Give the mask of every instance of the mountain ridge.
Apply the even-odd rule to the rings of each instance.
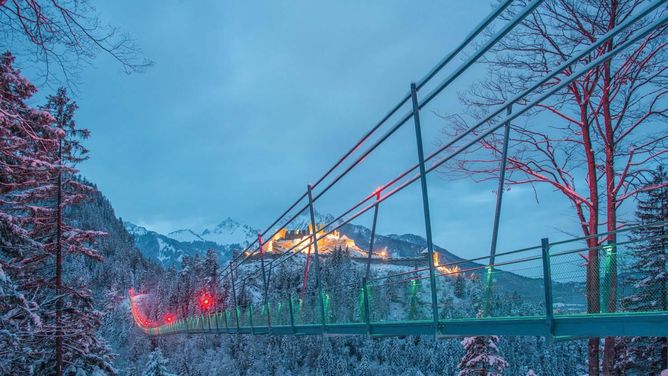
[[[145,256],[159,262],[166,267],[172,266],[178,268],[184,256],[192,256],[205,253],[207,249],[215,249],[219,254],[219,261],[228,261],[234,251],[241,251],[254,241],[260,231],[249,225],[240,223],[228,216],[215,226],[209,226],[198,232],[188,228],[179,229],[165,234],[150,230],[128,221],[124,222],[126,229],[135,239],[135,244]],[[419,257],[426,248],[426,239],[418,235],[412,234],[405,234],[401,235],[393,234],[386,235],[376,234],[374,251],[385,248],[391,258]],[[352,224],[343,224],[339,230],[341,234],[353,240],[361,249],[368,249],[371,234],[371,230],[365,226]],[[302,213],[285,228],[289,230],[299,229],[304,231],[310,224],[310,214]],[[434,249],[441,253],[442,262],[448,263],[463,260],[462,258],[450,252],[445,248],[435,245]],[[329,214],[316,213],[317,223],[330,224],[335,218]]]

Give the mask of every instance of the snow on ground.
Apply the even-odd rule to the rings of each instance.
[[[159,247],[159,252],[157,257],[161,262],[165,262],[165,261],[170,259],[170,256],[166,253],[169,252],[173,255],[176,251],[176,249],[172,246],[166,243],[161,239],[157,237],[156,241],[157,240]]]

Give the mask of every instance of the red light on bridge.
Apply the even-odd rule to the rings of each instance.
[[[213,307],[214,299],[209,293],[205,292],[204,292],[200,294],[199,301],[200,306],[202,310],[203,311],[207,311],[211,309]]]
[[[166,324],[170,324],[174,323],[175,319],[175,315],[171,313],[168,313],[164,315],[164,320]]]

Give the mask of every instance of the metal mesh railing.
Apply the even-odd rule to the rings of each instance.
[[[660,311],[666,311],[666,262],[653,268],[643,268],[642,265],[650,265],[655,262],[642,250],[649,245],[667,241],[667,236],[660,236],[652,238],[634,238],[630,230],[615,232],[617,243],[600,242],[608,236],[603,234],[587,244],[587,239],[579,239],[574,241],[562,242],[551,247],[551,256],[553,287],[553,294],[555,298],[555,313],[564,314]]]
[[[668,235],[649,237],[637,237],[634,231],[648,225],[640,225],[587,238],[580,238],[550,243],[545,242],[543,247],[533,247],[497,254],[494,265],[486,264],[488,257],[460,261],[435,267],[436,275],[438,320],[495,318],[575,315],[588,314],[667,311],[666,260],[664,247],[662,263],[649,258],[648,248],[661,257],[661,245],[668,245]],[[170,324],[144,328],[148,334],[165,334],[188,331],[228,331],[262,328],[266,332],[270,326],[285,326],[322,325],[324,316],[324,325],[431,321],[433,311],[429,268],[408,268],[404,271],[382,275],[365,282],[332,284],[324,288],[320,298],[316,288],[310,287],[303,299],[290,294],[278,294],[275,299],[235,307],[229,307],[223,311],[189,317]],[[549,287],[545,286],[545,267],[551,276]],[[549,313],[545,303],[552,300],[553,313]],[[607,243],[614,234],[617,243]],[[133,306],[133,314],[138,314],[137,308]]]

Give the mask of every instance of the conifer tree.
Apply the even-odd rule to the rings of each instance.
[[[89,136],[88,129],[78,129],[73,117],[78,105],[68,97],[65,88],[60,88],[55,95],[49,96],[43,109],[49,112],[53,117],[53,127],[58,137],[58,146],[52,157],[55,168],[49,181],[40,187],[41,197],[30,206],[33,216],[33,223],[30,230],[32,239],[39,239],[48,253],[48,265],[53,265],[53,273],[47,273],[43,278],[43,287],[50,288],[53,293],[44,311],[46,320],[49,324],[48,333],[55,338],[53,357],[55,364],[50,363],[50,356],[45,357],[40,366],[49,370],[54,367],[53,371],[57,376],[69,371],[73,368],[89,370],[103,369],[109,373],[116,373],[110,363],[110,353],[104,340],[97,337],[97,330],[101,324],[101,313],[95,309],[90,291],[85,284],[84,278],[71,271],[71,275],[65,275],[65,256],[71,256],[75,262],[81,257],[90,260],[99,261],[103,258],[93,246],[98,237],[105,234],[101,232],[81,229],[73,219],[67,218],[66,211],[89,197],[94,189],[77,178],[75,165],[87,159],[87,150],[80,142]]]
[[[31,107],[26,103],[38,90],[14,66],[15,58],[10,52],[0,55],[0,329],[0,374],[29,374],[31,364],[43,356],[38,346],[43,340],[40,334],[43,324],[41,316],[43,296],[38,296],[36,271],[47,254],[39,242],[31,239],[28,230],[35,220],[29,204],[41,195],[40,187],[51,176],[54,166],[50,157],[57,147],[57,136],[51,125],[53,118],[47,111]]]
[[[495,376],[502,375],[504,369],[509,365],[499,354],[497,344],[499,340],[497,336],[478,336],[474,337],[466,337],[461,342],[466,352],[462,358],[458,366],[460,370],[459,376]]]
[[[464,273],[458,273],[455,280],[454,289],[454,294],[457,298],[462,299],[465,297],[465,278],[463,274]]]
[[[143,376],[177,376],[174,374],[170,373],[167,369],[168,360],[164,357],[160,349],[156,348],[149,356],[149,361],[143,374]]]
[[[662,166],[658,166],[653,179],[648,185],[644,193],[639,197],[636,216],[640,226],[633,231],[634,246],[633,251],[633,260],[630,270],[634,271],[630,278],[634,288],[634,294],[624,299],[622,304],[630,311],[668,311],[667,293],[668,274],[668,186],[664,186],[668,179],[668,175]],[[668,339],[664,338],[632,338],[625,341],[624,350],[617,359],[618,367],[630,369],[654,374],[668,367]]]
[[[222,303],[221,299],[221,295],[218,283],[218,255],[214,249],[207,249],[206,256],[204,262],[204,268],[206,287],[214,298],[214,303],[211,309],[214,313],[217,311]]]

